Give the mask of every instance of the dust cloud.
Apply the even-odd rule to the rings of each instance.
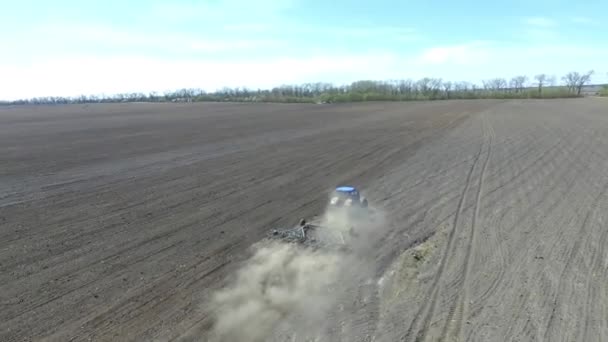
[[[253,256],[238,273],[234,285],[219,292],[215,297],[215,301],[219,308],[214,333],[215,342],[265,341],[279,323],[286,321],[299,322],[293,328],[304,328],[303,324],[314,328],[316,323],[321,323],[318,313],[326,311],[331,305],[329,291],[338,274],[339,256],[335,253],[315,252],[299,248],[293,245],[272,243],[257,250]]]
[[[234,283],[215,294],[213,301],[216,317],[210,340],[216,342],[270,341],[282,332],[286,335],[279,340],[289,339],[295,341],[295,336],[318,340],[334,325],[329,318],[339,305],[346,287],[356,286],[367,277],[372,277],[374,267],[373,256],[374,240],[380,237],[385,224],[384,217],[378,210],[374,210],[372,216],[368,215],[368,209],[345,211],[326,210],[320,219],[322,226],[345,236],[348,252],[338,250],[306,248],[300,245],[280,242],[266,242],[253,247],[253,255],[236,273]]]

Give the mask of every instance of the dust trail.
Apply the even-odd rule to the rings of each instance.
[[[334,230],[340,230],[344,235],[348,237],[348,244],[354,255],[359,258],[370,259],[374,257],[374,250],[377,246],[375,245],[386,233],[388,226],[385,213],[378,208],[366,209],[354,208],[348,211],[327,209],[321,219],[322,225],[329,227]]]
[[[346,288],[355,286],[373,274],[372,241],[379,237],[384,223],[383,215],[376,211],[371,220],[365,213],[355,210],[346,211],[338,210],[326,210],[320,219],[321,225],[327,229],[339,231],[346,237],[347,251],[306,248],[300,245],[277,242],[263,243],[254,247],[253,255],[237,272],[233,284],[216,293],[212,303],[216,309],[216,318],[210,341],[218,342],[269,341],[275,338],[294,340],[317,340],[326,336],[328,330],[335,330],[336,324],[331,318],[341,305]]]
[[[323,319],[318,314],[326,311],[331,305],[329,291],[338,274],[339,257],[337,254],[306,250],[292,245],[277,243],[272,243],[258,249],[253,256],[238,273],[234,285],[219,292],[214,299],[219,308],[217,315],[218,319],[212,334],[217,342],[265,341],[278,324],[290,321],[295,323],[291,329],[317,328]]]

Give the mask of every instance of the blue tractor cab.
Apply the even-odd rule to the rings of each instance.
[[[356,205],[364,207],[368,206],[367,205],[367,200],[362,200],[359,191],[355,187],[349,186],[338,186],[334,191],[331,197],[330,205],[339,207],[346,206],[351,206]]]
[[[359,200],[359,193],[356,188],[355,188],[351,186],[341,186],[334,189],[338,196],[339,195],[354,199]]]

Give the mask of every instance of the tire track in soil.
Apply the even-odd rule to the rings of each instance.
[[[378,326],[380,313],[379,304],[379,284],[372,280],[378,280],[380,276],[391,263],[385,260],[391,260],[395,257],[384,256],[377,264],[376,275],[370,279],[362,280],[353,291],[356,293],[352,296],[354,302],[359,306],[349,314],[352,317],[345,317],[349,322],[348,327],[345,321],[340,322],[341,329],[336,328],[329,332],[331,341],[350,341],[355,338],[362,341],[373,341],[378,330]],[[449,166],[429,174],[423,179],[418,181],[413,185],[408,185],[405,189],[401,189],[389,196],[385,196],[382,200],[385,201],[391,198],[398,197],[408,190],[443,174],[455,167],[465,164],[476,158],[473,156],[457,162]],[[433,206],[444,195],[440,195],[435,198],[424,203],[417,210],[412,210],[415,214],[406,217],[409,219],[421,213],[425,216],[428,208]],[[453,121],[447,126],[452,127],[464,120],[458,120],[458,122]],[[402,247],[406,249],[421,242],[418,241]],[[378,246],[385,246],[387,239],[384,238]],[[422,221],[424,217],[412,223],[414,226]],[[450,193],[458,188],[453,186],[453,190],[446,191]],[[442,221],[449,221],[449,216]]]
[[[466,325],[462,334],[472,340],[486,341],[511,340],[542,340],[558,283],[555,279],[562,270],[586,214],[602,184],[597,182],[595,170],[604,170],[605,152],[605,129],[605,125],[593,125],[582,116],[576,120],[565,110],[560,118],[551,111],[548,117],[528,115],[519,122],[517,117],[502,117],[506,124],[500,128],[500,135],[512,136],[521,142],[508,148],[498,141],[494,142],[493,154],[486,175],[486,183],[480,216],[486,226],[483,230],[480,221],[477,225],[480,243],[473,263],[470,293],[471,297],[470,326]],[[601,263],[600,267],[605,268],[605,248],[596,247],[606,238],[595,224],[585,228],[587,237],[580,243],[565,277],[556,319],[556,334],[549,336],[557,340],[576,340],[577,335],[595,340],[606,332],[606,316],[600,316],[606,311],[604,285],[598,283],[605,279],[605,269],[596,273],[588,268],[594,263]],[[428,265],[426,279],[418,278],[421,288],[416,290],[416,297],[422,299],[410,312],[400,307],[412,302],[410,298],[401,303],[386,320],[398,329],[399,315],[409,323],[416,319],[421,322],[423,317],[413,316],[424,304],[424,294],[429,292],[447,241],[446,236],[436,251],[435,262]],[[448,261],[438,297],[438,307],[428,333],[429,341],[441,327],[436,321],[445,319],[445,304],[453,300],[449,295],[457,289],[450,286],[458,276],[459,263]],[[531,152],[517,158],[508,158],[520,146],[532,146]],[[456,255],[450,255],[448,260],[458,258],[462,260],[466,246],[457,239]],[[467,201],[460,224],[468,220],[471,201]],[[560,327],[560,318],[575,317],[575,321]],[[458,195],[462,190],[458,189],[452,204],[452,221]],[[490,197],[488,191],[502,183],[502,188]],[[493,261],[488,264],[481,264],[486,254]],[[590,139],[594,130],[598,132],[597,139]],[[491,116],[499,125],[501,116]],[[577,293],[576,299],[569,297],[568,293]],[[586,300],[595,304],[585,308]],[[496,240],[500,249],[492,248]],[[442,233],[449,235],[451,226]],[[585,309],[589,318],[584,322]],[[492,176],[497,173],[502,182]],[[582,293],[589,287],[587,297]],[[471,136],[475,135],[475,130],[469,130]],[[460,172],[461,177],[469,169]],[[549,150],[550,156],[542,152]],[[473,144],[468,151],[477,147]],[[513,164],[504,162],[511,159]],[[458,236],[466,238],[466,233]],[[598,204],[604,206],[605,200]]]
[[[479,178],[478,189],[476,196],[475,209],[471,229],[470,243],[465,262],[465,270],[464,289],[461,300],[462,312],[457,321],[457,329],[453,335],[463,340],[465,339],[461,335],[463,332],[463,323],[466,316],[467,318],[469,313],[470,293],[470,289],[472,286],[470,283],[472,263],[473,263],[475,254],[475,249],[478,243],[477,234],[479,218],[479,213],[481,206],[481,200],[484,190],[484,179],[492,153],[492,146],[494,139],[494,132],[486,115],[483,116],[485,127],[485,132],[487,136],[487,154],[483,164]]]
[[[576,182],[570,179],[566,184],[566,188],[561,191],[558,187],[559,182],[554,182],[554,185],[550,189],[546,191],[546,198],[556,198],[548,203],[548,207],[545,211],[548,215],[552,215],[561,205],[566,194],[574,189]],[[529,205],[527,210],[521,217],[508,231],[519,225],[524,221],[533,216],[533,209],[539,206],[543,202],[542,198],[530,205]],[[518,312],[523,312],[525,308],[525,303],[530,297],[530,293],[526,293],[524,296],[518,299],[519,306]],[[513,340],[513,337],[515,326],[511,324],[504,335],[504,340]],[[517,270],[521,269],[523,263],[525,258],[520,258],[519,261],[510,265],[511,269]],[[539,233],[534,229],[528,237],[528,241],[540,239]],[[509,279],[508,283],[504,286],[507,287],[514,286],[515,279]],[[521,248],[527,247],[528,243],[523,243]],[[561,179],[561,176],[556,178]],[[532,247],[527,248],[531,249]]]
[[[469,283],[472,264],[476,251],[477,246],[478,224],[481,199],[484,189],[484,180],[490,157],[491,157],[493,136],[489,129],[491,129],[486,115],[482,114],[482,119],[483,139],[482,144],[487,141],[487,149],[478,180],[477,191],[475,199],[474,209],[467,248],[464,261],[464,268],[462,272],[463,275],[461,288],[454,303],[451,308],[443,330],[441,336],[440,340],[446,340],[450,335],[457,340],[464,340],[461,335],[463,329],[463,323],[469,312],[470,285]]]
[[[583,242],[588,236],[587,232],[590,218],[594,211],[594,208],[606,189],[603,189],[592,201],[583,221],[579,229],[575,235],[575,240],[571,247],[567,252],[567,256],[564,258],[565,264],[558,278],[558,288],[551,305],[552,309],[543,336],[544,339],[550,338],[555,327],[555,322],[557,311],[562,306],[562,294],[566,285],[565,277],[570,273],[573,263],[575,257],[579,251]],[[555,242],[554,246],[558,246],[563,238],[560,237],[565,233],[561,230]],[[584,147],[584,151],[590,151],[589,141],[585,141]],[[563,245],[567,245],[567,239],[560,243]],[[581,158],[581,154],[577,154],[575,159]],[[572,217],[570,221],[574,220]]]
[[[535,209],[545,203],[544,216],[552,221],[554,226],[559,226],[562,219],[566,218],[557,211],[563,206],[568,194],[576,188],[576,178],[568,168],[560,168],[555,164],[564,164],[567,162],[574,165],[578,165],[583,162],[580,154],[576,154],[575,151],[580,150],[589,150],[589,146],[580,146],[581,142],[579,141],[566,145],[558,157],[560,162],[546,162],[544,168],[550,167],[552,176],[545,176],[546,179],[550,179],[551,186],[543,191],[543,195],[538,198],[535,202],[526,205],[526,210],[520,215],[515,223],[504,231],[511,232],[518,227],[522,226],[525,221],[533,218]],[[523,266],[530,257],[529,252],[535,250],[538,246],[538,241],[544,240],[541,234],[545,231],[541,229],[533,229],[523,232],[526,233],[525,238],[510,243],[514,246],[518,246],[518,249],[524,251],[525,255],[518,254],[518,257],[510,263],[509,268],[512,272],[520,272]],[[524,293],[522,297],[516,299],[519,309],[515,312],[522,312],[527,310],[526,302],[531,298],[529,293]],[[529,318],[524,328],[529,330],[520,330],[532,335],[540,329],[538,321],[531,322]],[[513,336],[516,328],[515,324],[510,324],[507,330],[501,340],[512,340],[517,338]],[[517,285],[518,280],[514,277],[509,279],[503,288],[509,288]],[[559,236],[563,235],[563,230],[560,230],[556,239],[560,240]],[[530,188],[526,195],[533,193],[535,188]],[[504,218],[504,212],[500,220]],[[560,186],[566,187],[561,190]],[[555,169],[560,171],[554,173]],[[555,241],[555,245],[560,244]],[[562,243],[565,243],[562,238]],[[546,201],[547,198],[551,200]]]
[[[592,202],[591,208],[588,210],[582,225],[576,236],[578,237],[568,255],[566,264],[559,277],[559,284],[557,293],[553,302],[553,307],[547,326],[544,337],[544,340],[550,340],[551,336],[555,335],[554,331],[556,327],[555,323],[557,312],[561,305],[561,300],[565,284],[564,278],[572,267],[572,263],[580,249],[583,240],[590,237],[587,233],[588,226],[591,224],[592,219],[595,215],[599,201],[605,196],[608,191],[608,184],[606,184]],[[586,305],[585,309],[588,314],[590,303],[589,291],[587,291],[585,301]],[[592,285],[590,280],[592,267],[587,276],[588,288]],[[599,253],[595,253],[594,258],[596,260]],[[602,234],[602,239],[605,239],[605,233]],[[585,321],[587,325],[589,320],[585,319]],[[584,340],[578,339],[579,342]]]
[[[597,274],[602,272],[603,259],[602,258],[608,236],[608,229],[602,229],[597,249],[594,254],[586,277],[586,288],[585,309],[585,313],[583,321],[585,326],[579,330],[577,341],[588,341],[592,340],[592,336],[588,336],[590,333],[590,317],[592,317],[592,311],[595,298],[596,300],[595,292],[593,288],[594,283],[592,280]]]
[[[413,321],[405,335],[401,340],[404,341],[409,341],[413,336],[416,342],[425,340],[434,314],[437,308],[437,302],[442,279],[444,275],[445,267],[449,256],[452,255],[455,243],[455,238],[461,216],[464,210],[467,195],[471,186],[473,174],[477,166],[483,150],[483,140],[481,141],[479,150],[472,164],[467,176],[464,189],[460,197],[457,210],[453,220],[452,228],[449,233],[448,240],[440,261],[439,267],[436,273],[428,295],[429,300],[427,300],[415,316]],[[482,128],[482,137],[485,138],[485,124]]]
[[[484,230],[489,236],[488,240],[491,244],[489,251],[491,253],[495,252],[498,257],[498,272],[486,290],[476,298],[476,302],[483,303],[496,289],[501,282],[504,276],[506,268],[504,252],[503,251],[503,247],[501,243],[501,231],[497,227],[493,226]],[[488,118],[488,128],[491,141],[490,148],[495,143],[496,137],[494,129]],[[490,154],[487,159],[491,159]]]

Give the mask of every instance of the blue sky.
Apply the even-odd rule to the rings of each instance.
[[[496,2],[480,1],[421,1],[305,0],[119,1],[42,1],[22,0],[4,4],[0,17],[0,31],[3,49],[0,58],[0,99],[12,99],[32,96],[94,94],[140,91],[162,91],[188,87],[200,88],[211,91],[225,86],[270,87],[277,85],[320,81],[340,84],[362,79],[376,80],[439,77],[445,80],[478,82],[489,78],[546,73],[559,79],[565,72],[595,70],[594,82],[608,82],[608,37],[605,33],[608,20],[608,1],[517,0]]]

